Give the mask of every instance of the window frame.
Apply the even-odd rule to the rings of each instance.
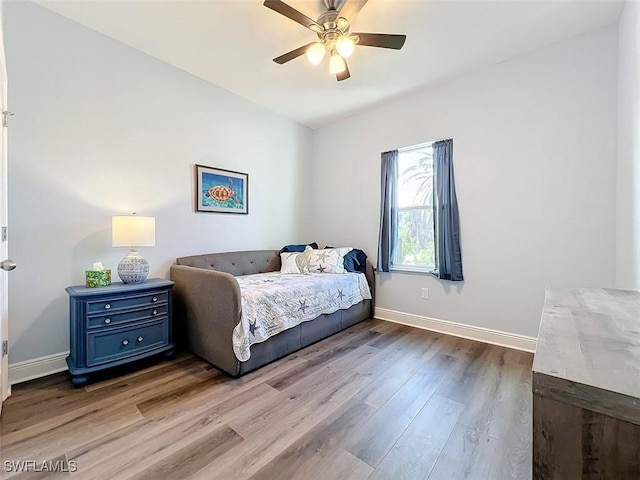
[[[435,269],[435,252],[432,261],[433,265],[409,265],[395,262],[398,253],[394,252],[390,261],[389,270],[392,272],[422,274],[431,274]],[[423,211],[430,212],[432,217],[434,210],[434,194],[432,191],[432,200],[430,205],[414,205],[406,207],[397,207],[398,217],[401,212],[412,211]],[[435,141],[431,141],[398,149],[399,156],[398,159],[398,173],[400,170],[400,157],[404,152],[415,151],[428,147],[432,147]],[[394,233],[396,239],[395,243],[396,249],[399,245],[400,241],[398,229],[398,224]],[[400,173],[399,172],[395,191],[397,196],[401,182]],[[435,230],[434,232],[434,253],[435,251]],[[397,204],[397,197],[396,198],[396,206]]]

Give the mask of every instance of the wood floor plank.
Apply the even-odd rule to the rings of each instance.
[[[487,364],[487,360],[490,354],[496,347],[481,343],[467,340],[463,342],[464,339],[459,339],[456,345],[466,345],[466,349],[457,347],[453,355],[460,359],[456,367],[440,386],[438,389],[437,394],[466,405],[473,400],[473,391],[481,374],[484,370]]]
[[[456,359],[446,355],[437,355],[424,364],[423,368],[410,379],[366,422],[345,441],[343,448],[373,467],[377,466],[429,399],[456,363]]]
[[[304,480],[325,480],[329,479],[334,480],[342,479],[347,480],[365,480],[369,478],[373,471],[372,467],[343,449],[338,448],[334,449],[318,451],[302,468],[291,476],[288,473],[275,470],[267,475],[262,475],[260,472],[249,478],[256,480],[260,479],[267,480],[272,480],[276,479],[285,480],[297,479]]]
[[[416,350],[423,351],[427,349],[436,341],[437,335],[432,333],[421,330],[413,329],[403,326],[399,326],[401,335],[385,346],[385,356],[379,360],[371,360],[355,366],[355,370],[365,375],[375,374],[394,364],[397,360],[409,354],[417,355]],[[376,348],[380,348],[379,344]]]
[[[520,386],[523,372],[523,368],[519,363],[519,354],[513,350],[501,347],[491,347],[490,356],[486,367],[480,375],[471,396],[472,401],[468,402],[467,407],[459,422],[497,439],[505,438],[512,423],[517,406],[516,400]]]
[[[488,480],[492,461],[495,451],[497,441],[491,437],[459,424],[454,430],[428,479],[433,480]]]
[[[46,402],[36,408],[35,415],[39,421],[30,421],[26,412],[21,410],[19,415],[22,428],[17,428],[15,424],[9,423],[10,427],[6,429],[4,424],[0,425],[3,447],[7,448],[16,443],[33,442],[37,444],[45,434],[60,431],[62,435],[77,425],[87,424],[93,418],[107,417],[129,406],[135,409],[136,415],[141,415],[135,404],[156,395],[162,388],[166,388],[167,382],[173,385],[184,386],[201,379],[201,376],[212,375],[196,367],[195,372],[191,369],[175,371],[159,377],[155,375],[133,383],[113,386],[113,395],[101,395],[96,392],[85,392],[83,396],[76,397],[67,409],[61,409],[54,403],[53,407],[46,406]],[[51,415],[52,410],[57,415]]]
[[[371,339],[376,337],[379,333],[368,330],[364,330],[357,334],[344,338],[348,341],[337,343],[335,347],[328,349],[320,354],[268,380],[267,383],[276,389],[281,391],[311,375],[322,368],[327,364],[343,356],[347,355],[354,350],[359,348]]]
[[[156,480],[160,478],[174,478],[178,479],[185,478],[195,473],[244,440],[232,429],[226,425],[222,425],[208,434],[189,444],[131,478],[133,480]]]
[[[6,406],[16,407],[32,401],[33,398],[51,398],[53,394],[64,390],[75,391],[78,389],[70,383],[71,377],[68,372],[61,372],[52,375],[18,384],[12,386],[11,396],[6,399],[3,405]]]
[[[375,319],[371,319],[366,322],[368,322],[368,328],[372,330],[376,331],[380,333],[383,333],[398,329],[398,327],[403,327],[405,326],[392,322]]]
[[[11,406],[10,415],[5,418],[4,414],[1,419],[3,430],[12,429],[12,422],[23,421],[20,417],[21,413],[29,417],[31,424],[37,422],[40,417],[33,414],[41,410],[40,405],[45,401],[48,408],[63,409],[72,409],[78,400],[83,401],[91,397],[86,395],[87,389],[73,387],[70,375],[65,372],[53,375],[58,381],[53,384],[49,384],[43,389],[37,387],[37,392],[28,396],[20,395],[14,397],[13,392],[4,405]],[[133,374],[112,378],[109,384],[116,384],[120,386],[124,384],[133,385],[147,382],[150,378],[159,377],[176,372],[181,372],[201,363],[192,356],[184,357],[180,362],[173,362],[164,364],[159,368],[139,370]],[[142,376],[138,381],[131,380],[137,376]],[[112,388],[108,394],[112,394],[115,390]],[[16,428],[22,428],[22,423]],[[15,386],[18,390],[20,385]]]
[[[320,390],[312,397],[298,403],[300,411],[283,421],[271,421],[261,422],[261,428],[255,429],[248,435],[242,435],[245,441],[194,475],[188,478],[191,480],[209,480],[213,478],[247,478],[254,474],[275,458],[278,454],[300,438],[308,431],[317,425],[338,409],[354,395],[357,391],[370,382],[368,378],[353,372],[339,378],[333,383]],[[284,397],[286,392],[281,393]]]
[[[489,478],[509,480],[530,480],[532,476],[532,433],[531,429],[532,415],[532,373],[530,368],[522,371],[515,406],[514,413],[511,417],[511,424],[507,435],[499,441],[493,461]]]
[[[92,438],[103,436],[132,424],[143,418],[135,406],[127,406],[108,411],[98,412],[91,412],[53,430],[42,432],[36,437],[29,437],[6,445],[3,436],[1,456],[3,460],[38,460],[58,457],[68,451],[86,443]]]
[[[160,460],[195,440],[237,417],[246,415],[251,416],[272,398],[279,393],[266,384],[260,384],[216,404],[217,399],[212,399],[212,403],[203,403],[186,408],[176,409],[146,418],[135,424],[97,439],[69,452],[67,457],[76,461],[79,465],[90,466],[83,469],[83,473],[91,478],[112,478],[125,468],[132,474],[152,467],[156,460]],[[130,449],[131,445],[135,445],[136,449]]]
[[[381,361],[367,362],[356,368],[355,370],[377,380],[357,394],[358,399],[376,408],[380,408],[384,403],[432,357],[437,353],[442,345],[447,340],[442,340],[442,336],[430,333],[424,337],[408,334],[415,342],[407,345],[402,344],[408,340],[400,340],[389,346],[392,351]]]
[[[382,461],[370,478],[381,480],[391,479],[398,480],[411,480],[419,478],[427,478],[434,467],[452,432],[456,426],[457,422],[465,407],[459,403],[434,394],[426,404]]]
[[[378,348],[384,349],[408,333],[407,327],[401,325],[395,324],[390,324],[393,326],[388,328],[383,329],[379,328],[374,330],[381,334],[367,343],[371,346]]]
[[[186,352],[181,352],[174,358],[170,360],[155,361],[154,359],[143,360],[145,366],[141,369],[137,368],[129,372],[127,367],[121,368],[122,374],[113,371],[105,372],[104,378],[95,381],[83,387],[85,391],[90,392],[106,388],[119,383],[125,382],[140,375],[146,375],[156,370],[163,369],[168,366],[182,364],[182,362],[194,362],[193,356]],[[202,369],[208,364],[201,363]]]
[[[155,411],[161,410],[169,410],[174,407],[187,403],[191,398],[205,394],[210,394],[215,389],[214,385],[226,383],[226,377],[223,373],[219,372],[209,377],[197,382],[192,382],[187,385],[174,387],[159,393],[150,398],[136,404],[141,413],[146,416]]]
[[[521,351],[519,351],[520,357],[519,363],[523,366],[529,369],[533,368],[532,367],[533,361],[533,353]]]
[[[348,365],[354,364],[373,355],[380,354],[378,349],[365,345],[351,351],[346,355],[326,365],[312,376],[308,376],[284,390],[281,396],[274,398],[272,402],[264,406],[264,414],[258,414],[258,418],[246,418],[229,424],[245,438],[251,438],[269,428],[279,429],[290,422],[292,414],[296,418],[305,414],[311,408],[318,396],[324,392],[330,392],[325,394],[328,399],[333,391],[332,387],[339,380],[347,375],[354,376],[354,373],[349,373]],[[370,378],[362,376],[362,387],[371,382]],[[324,396],[321,401],[326,402]]]
[[[55,424],[64,424],[76,417],[85,415],[87,411],[97,411],[103,408],[112,409],[117,403],[120,408],[126,403],[132,405],[144,398],[148,398],[157,393],[157,389],[169,383],[176,386],[185,385],[195,380],[201,380],[213,375],[201,369],[201,362],[192,357],[188,362],[170,365],[164,368],[148,372],[131,379],[121,381],[98,391],[85,392],[81,389],[56,391],[53,398],[40,398],[37,403],[26,405],[21,404],[5,410],[0,420],[0,428],[3,438],[3,443],[7,444],[19,439],[23,439],[26,435],[35,436],[38,432],[55,428]],[[50,415],[52,411],[64,413],[54,418]]]
[[[315,427],[288,447],[281,453],[252,476],[252,478],[268,480],[274,478],[307,478],[317,476],[323,473],[327,465],[323,453],[340,451],[339,445],[351,432],[375,413],[375,409],[357,400],[351,399],[335,412],[332,416]],[[358,459],[357,463],[350,461],[345,463],[356,465],[362,462]],[[373,469],[369,466],[367,470],[369,475]]]
[[[317,460],[314,470],[307,476],[298,477],[302,479],[310,478],[316,480],[324,480],[328,479],[343,480],[364,480],[369,478],[373,470],[370,466],[356,457],[340,448],[326,452]]]

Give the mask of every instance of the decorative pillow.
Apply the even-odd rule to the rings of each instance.
[[[344,256],[344,267],[347,272],[357,272],[366,273],[366,261],[368,257],[362,250],[357,249],[353,249]],[[325,246],[325,249],[335,248],[336,247]]]
[[[346,273],[344,266],[344,255],[351,251],[351,247],[328,249],[314,249],[307,247],[304,252],[304,257],[300,259],[299,265],[302,273]]]
[[[302,273],[302,272],[298,264],[304,254],[303,252],[298,253],[292,252],[284,252],[280,254],[281,260],[281,273],[292,274],[298,274]]]
[[[287,245],[282,248],[279,252],[279,253],[288,252],[304,252],[306,247],[309,246],[314,249],[318,249],[318,244],[315,242],[313,242],[309,244],[297,244]]]

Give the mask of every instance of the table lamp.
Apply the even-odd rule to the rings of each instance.
[[[147,260],[138,253],[137,247],[150,246],[155,246],[155,217],[140,216],[135,213],[131,215],[120,215],[112,217],[112,247],[130,247],[129,253],[119,264],[117,269],[118,275],[123,283],[143,283],[149,272],[149,265]]]

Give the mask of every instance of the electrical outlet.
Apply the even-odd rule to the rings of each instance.
[[[429,299],[429,289],[427,288],[422,288],[421,291],[421,298],[427,300]]]

